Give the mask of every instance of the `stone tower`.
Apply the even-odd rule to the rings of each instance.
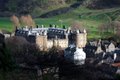
[[[47,32],[45,31],[44,30],[41,34],[36,36],[36,43],[41,50],[47,50]]]
[[[68,36],[70,32],[69,33],[69,29],[66,33],[65,31],[65,41],[64,39],[65,43],[64,46],[65,48],[69,46],[69,41]]]
[[[76,47],[82,48],[85,47],[85,46],[87,42],[87,34],[85,28],[82,34],[79,30],[75,31],[77,32],[76,37]]]
[[[58,39],[56,35],[54,40],[53,38],[53,45],[54,47],[58,47]]]

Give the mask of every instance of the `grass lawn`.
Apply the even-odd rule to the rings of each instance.
[[[9,18],[0,18],[0,29],[5,29],[9,31],[12,31],[13,27],[13,25]]]

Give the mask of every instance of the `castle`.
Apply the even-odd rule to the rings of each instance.
[[[85,47],[85,46],[87,42],[87,35],[86,30],[82,31],[78,30],[65,29],[61,28],[57,28],[53,27],[45,28],[41,27],[43,28],[36,27],[38,28],[31,28],[25,27],[27,28],[16,28],[15,35],[16,36],[21,36],[25,38],[27,38],[25,39],[31,43],[36,43],[40,49],[41,50],[46,50],[54,46],[57,47],[59,46],[60,47],[64,49],[68,47],[68,46],[72,44],[77,45],[75,46],[81,48]]]

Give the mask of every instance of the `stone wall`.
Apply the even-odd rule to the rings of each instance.
[[[36,43],[40,49],[41,50],[46,50],[54,46],[57,47],[58,46],[62,48],[67,48],[68,46],[68,39],[53,39],[49,40],[48,41],[47,36],[37,36],[36,39]]]
[[[47,48],[47,36],[36,36],[36,43],[40,49],[41,50],[46,50]]]
[[[62,39],[58,40],[58,46],[60,46],[62,48],[67,48],[68,46],[68,39]]]

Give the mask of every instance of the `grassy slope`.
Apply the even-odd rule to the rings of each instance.
[[[35,19],[36,23],[36,24],[41,25],[49,26],[49,24],[54,24],[59,26],[60,28],[61,26],[61,22],[58,20],[62,20],[62,24],[66,25],[68,27],[75,21],[79,21],[83,26],[84,27],[89,31],[88,36],[88,38],[100,38],[101,36],[99,34],[98,26],[102,24],[103,23],[109,22],[108,21],[108,20],[105,14],[114,12],[120,9],[120,8],[105,9],[103,10],[90,10],[86,8],[82,7],[81,7],[79,8],[78,8],[68,13],[59,15],[51,18],[43,18],[45,19],[37,18]],[[7,18],[0,18],[0,28],[4,28],[11,31],[12,30],[12,26],[13,26],[9,19]]]
[[[54,5],[50,6],[45,9],[41,9],[40,7],[36,7],[31,14],[33,14],[31,15],[36,17],[48,12],[51,11],[61,8],[65,7],[69,7],[70,5],[71,4],[66,4],[62,5],[64,4],[60,4],[56,6],[57,5]]]
[[[10,18],[0,18],[0,29],[5,29],[11,31],[12,31],[12,27],[13,25],[9,19]]]
[[[101,10],[90,10],[86,8],[83,7],[79,8],[78,8],[73,11],[66,14],[62,14],[54,17],[51,19],[55,19],[57,20],[53,22],[61,23],[57,21],[60,19],[61,19],[65,25],[69,26],[75,21],[79,21],[83,26],[84,27],[89,31],[88,36],[88,38],[99,38],[101,37],[99,33],[98,26],[102,25],[101,24],[109,22],[108,17],[105,15],[108,14],[112,15],[112,13],[118,10],[120,10],[120,8],[105,9]],[[104,35],[107,36],[109,35]],[[49,20],[48,22],[50,22]]]

